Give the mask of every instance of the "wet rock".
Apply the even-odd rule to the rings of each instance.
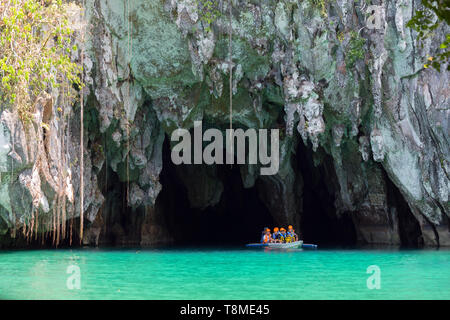
[[[100,190],[100,174],[117,175],[119,183],[129,183],[136,192],[126,205],[134,210],[147,210],[150,218],[133,222],[144,226],[141,232],[133,231],[133,241],[152,244],[173,240],[164,236],[163,212],[152,211],[161,188],[159,177],[163,164],[162,153],[164,138],[177,128],[192,128],[194,120],[202,120],[218,128],[229,127],[229,91],[233,94],[233,123],[235,128],[280,128],[286,132],[280,147],[280,172],[272,177],[258,177],[251,167],[241,167],[241,177],[246,188],[256,186],[268,209],[279,223],[301,224],[302,198],[298,168],[292,163],[299,142],[310,146],[316,166],[320,166],[326,153],[333,162],[325,167],[334,174],[330,185],[335,197],[335,216],[350,213],[361,242],[395,244],[405,241],[405,224],[414,226],[412,234],[416,237],[416,222],[425,245],[450,245],[449,164],[450,149],[448,144],[449,84],[448,73],[422,68],[421,58],[440,42],[439,35],[448,31],[446,27],[432,36],[422,49],[416,41],[414,33],[406,25],[416,4],[412,1],[387,1],[382,4],[382,24],[380,29],[367,29],[363,8],[352,1],[343,0],[327,4],[327,17],[312,1],[241,2],[233,2],[232,22],[233,40],[231,62],[228,52],[229,17],[227,13],[229,2],[219,1],[223,11],[208,31],[203,24],[196,0],[134,1],[130,7],[130,33],[127,28],[126,7],[116,1],[87,1],[87,14],[90,38],[86,46],[85,75],[88,85],[83,91],[90,123],[86,132],[84,149],[85,213],[88,218],[87,233],[103,206],[102,216],[112,219],[114,211]],[[28,139],[16,114],[3,110],[0,123],[0,171],[2,178],[0,189],[0,232],[6,232],[31,216],[31,202],[45,212],[52,211],[55,194],[62,190],[74,208],[74,217],[79,216],[79,115],[71,113],[70,130],[58,130],[60,123],[54,116],[56,105],[42,101],[37,109],[34,129]],[[197,178],[187,169],[179,174],[188,190],[190,204],[198,209],[212,206],[220,200],[223,186],[212,168],[205,168]],[[356,58],[354,66],[348,65],[352,30],[357,31],[364,40],[361,58]],[[388,197],[390,180],[407,203],[408,211],[392,204]],[[126,243],[126,230],[117,222],[111,223],[97,221],[112,230],[100,232],[115,233],[119,243]],[[40,152],[34,138],[42,136],[41,120],[51,126]],[[68,172],[59,189],[58,172]],[[233,69],[232,84],[229,88],[229,64]]]
[[[370,136],[370,140],[372,148],[373,159],[378,162],[383,161],[385,156],[383,138],[379,130],[375,129],[371,132]]]

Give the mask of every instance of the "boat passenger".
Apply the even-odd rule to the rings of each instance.
[[[279,234],[280,236],[279,229],[280,228],[276,227],[273,229],[272,238],[272,242],[280,242],[279,239]]]
[[[295,232],[295,231],[292,226],[293,225],[290,225],[288,226],[287,237],[290,238],[290,241],[298,241],[298,236]]]
[[[264,229],[263,227],[263,231],[261,233],[261,240],[263,237],[266,233],[268,229],[266,226]]]
[[[271,242],[271,235],[270,230],[269,228],[265,228],[265,232],[262,236],[261,241],[261,243],[266,244],[270,242]]]
[[[283,238],[284,236],[284,241],[285,243],[289,243],[294,242],[294,238],[292,234],[288,231],[285,231],[287,230],[283,228],[284,233]]]
[[[279,235],[279,239],[281,243],[284,243],[287,236],[286,231],[286,229],[282,228],[281,227]]]

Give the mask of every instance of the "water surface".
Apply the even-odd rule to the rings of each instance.
[[[111,250],[97,249],[0,251],[0,299],[7,299],[450,299],[450,250],[321,250],[311,251],[307,250],[289,251],[229,249],[169,249],[165,250],[117,249]],[[370,290],[367,286],[367,268],[373,264],[380,268],[381,289]],[[71,264],[79,267],[81,288],[69,290],[67,283]]]

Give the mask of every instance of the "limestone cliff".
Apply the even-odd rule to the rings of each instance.
[[[383,13],[380,28],[367,28],[367,5],[365,1],[249,0],[215,1],[217,12],[210,24],[205,21],[199,0],[86,0],[88,28],[84,62],[86,87],[83,92],[87,104],[85,110],[85,216],[88,220],[84,242],[94,244],[114,237],[116,243],[148,245],[171,242],[174,237],[163,206],[159,206],[157,199],[162,189],[160,175],[167,162],[163,158],[163,145],[175,128],[192,128],[195,119],[224,130],[228,125],[229,91],[233,94],[233,127],[238,128],[279,128],[283,131],[280,147],[280,170],[276,176],[257,177],[259,171],[252,165],[239,167],[244,188],[256,187],[260,198],[277,224],[294,224],[307,235],[308,220],[314,213],[304,204],[311,200],[308,188],[317,185],[329,195],[332,206],[327,213],[337,225],[341,219],[350,219],[355,228],[358,242],[376,244],[450,245],[449,164],[449,72],[423,68],[423,58],[449,31],[440,29],[421,49],[412,30],[405,26],[416,8],[422,6],[418,0],[374,1]],[[0,233],[8,234],[28,223],[33,201],[43,215],[52,213],[54,195],[50,186],[38,178],[42,173],[33,169],[38,158],[25,153],[35,144],[26,135],[15,114],[3,110],[0,125],[0,171],[10,179],[2,179],[0,199]],[[56,118],[49,136],[48,163],[50,174],[62,166],[71,172],[68,183],[73,191],[73,216],[79,216],[79,167],[77,152],[79,148],[79,110],[76,105],[66,130],[59,130]],[[187,195],[191,207],[203,209],[217,205],[224,191],[224,183],[216,167],[177,168],[179,182],[188,188]],[[232,57],[230,62],[228,34],[232,31]],[[61,152],[68,160],[58,166]],[[44,101],[36,116],[45,114]],[[231,89],[229,83],[230,63],[233,72]],[[230,30],[230,3],[232,17]]]

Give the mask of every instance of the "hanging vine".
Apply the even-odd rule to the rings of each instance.
[[[80,246],[83,241],[84,217],[84,95],[82,89],[80,92]],[[81,43],[85,44],[84,43],[85,39],[85,29],[83,24],[81,35]],[[81,49],[81,65],[84,66],[84,44]],[[83,0],[83,8],[87,7],[85,6],[85,0]],[[81,78],[82,76],[82,82],[84,79],[84,75],[82,72]]]
[[[22,215],[22,232],[26,241],[37,240],[39,232],[43,243],[51,233],[53,243],[57,246],[66,235],[66,208],[67,196],[66,192],[67,182],[64,135],[67,119],[64,115],[65,106],[71,106],[77,98],[76,89],[83,88],[82,67],[74,59],[79,48],[73,43],[74,33],[69,21],[71,10],[78,6],[68,1],[56,0],[0,0],[0,104],[17,113],[24,126],[27,137],[34,129],[36,140],[36,154],[30,155],[34,159],[33,174],[39,174],[55,192],[53,203],[53,212],[49,215],[39,215],[40,189],[33,194],[31,216]],[[49,166],[50,158],[48,144],[49,130],[58,130],[61,148],[60,161],[56,161],[58,172],[56,176],[50,173]],[[42,122],[37,124],[37,128],[30,125],[34,122],[37,106],[43,107]],[[52,96],[54,89],[58,90],[60,99],[56,99],[61,105],[56,108]],[[51,120],[59,123],[56,127],[49,125]],[[26,185],[32,194],[33,185]],[[14,173],[13,168],[8,179],[11,180]],[[11,148],[15,148],[14,134]],[[15,223],[12,231],[14,237],[16,230]],[[12,218],[15,222],[15,212]]]
[[[133,44],[132,43],[132,27],[131,23],[130,2],[132,0],[127,0],[127,57],[129,73],[128,80],[129,78],[128,87],[127,85],[128,105],[125,111],[125,115],[127,138],[126,163],[127,188],[126,197],[127,204],[128,206],[130,201],[129,192],[130,188],[129,187],[129,182],[130,178],[129,173],[129,164],[130,142],[130,121],[128,117],[129,112],[130,108],[130,92],[131,78],[132,80],[131,73],[131,68],[132,48]],[[125,102],[124,107],[125,109]]]

